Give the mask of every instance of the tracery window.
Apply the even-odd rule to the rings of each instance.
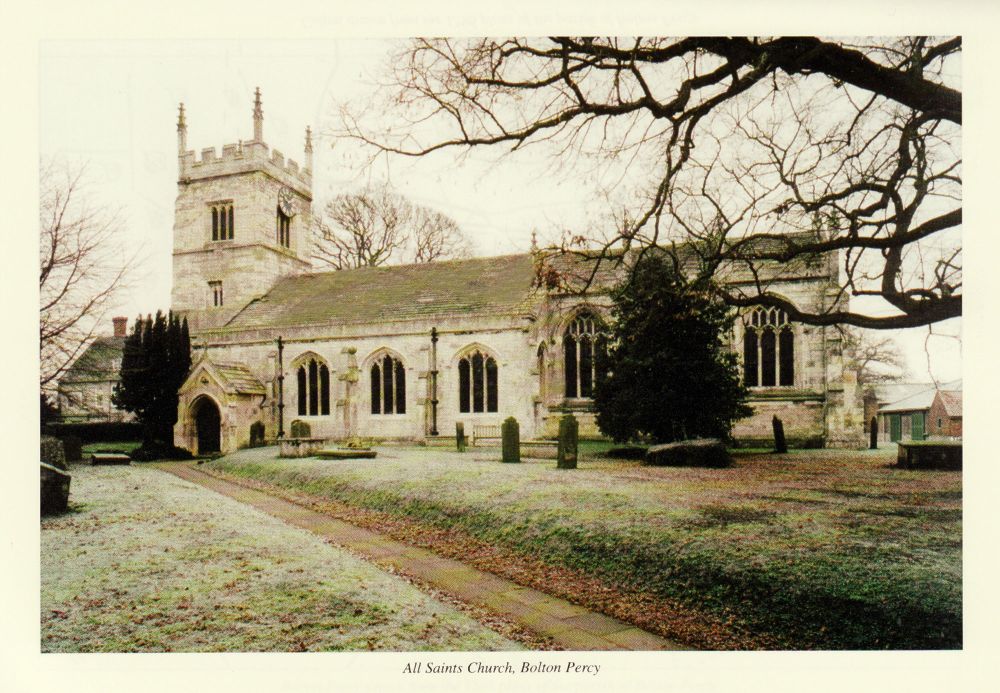
[[[603,379],[607,372],[606,353],[606,339],[602,330],[602,324],[598,318],[590,313],[580,313],[566,329],[563,339],[565,374],[565,397],[570,398],[592,398],[595,385],[598,381]]]
[[[498,372],[496,360],[480,350],[476,350],[460,359],[458,366],[459,372],[459,404],[460,412],[467,413],[498,412]]]
[[[234,211],[232,202],[213,205],[211,209],[212,227],[212,241],[227,240],[232,240],[234,237]]]
[[[755,309],[744,318],[743,352],[744,356],[744,381],[747,386],[754,387],[790,386],[794,385],[794,333],[793,326],[785,312],[773,307]]]
[[[371,400],[371,414],[404,414],[406,410],[406,390],[405,369],[401,361],[387,354],[372,364],[370,372]]]
[[[330,377],[328,365],[315,357],[311,357],[297,367],[297,375],[298,415],[303,416],[330,415]]]

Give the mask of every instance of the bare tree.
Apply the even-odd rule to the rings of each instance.
[[[117,213],[93,204],[85,193],[84,169],[71,167],[61,162],[51,161],[42,166],[40,181],[40,233],[39,266],[40,316],[40,385],[43,391],[50,389],[89,344],[119,291],[123,289],[135,258],[124,256],[120,242],[122,226]]]
[[[875,329],[929,325],[961,314],[961,91],[957,88],[961,38],[906,37],[852,42],[810,38],[550,38],[542,39],[414,40],[392,62],[387,103],[372,103],[369,109],[345,106],[336,135],[360,141],[378,153],[420,156],[445,148],[497,147],[513,152],[532,147],[550,147],[554,157],[615,168],[641,194],[611,233],[577,235],[559,249],[597,258],[589,278],[596,276],[602,261],[620,262],[651,247],[663,248],[708,277],[723,280],[735,272],[748,281],[714,283],[722,298],[735,307],[777,306],[796,320],[817,325],[846,324]],[[825,259],[840,263],[839,292],[817,309],[797,307],[773,288],[796,268]],[[860,310],[847,304],[850,297],[865,297]]]
[[[889,382],[898,382],[906,376],[906,362],[898,346],[891,336],[851,327],[841,327],[843,349],[848,358],[849,366],[857,375],[858,385],[869,386]]]
[[[441,213],[412,203],[383,184],[357,193],[338,195],[325,206],[324,213],[315,221],[319,234],[314,251],[314,260],[335,269],[343,269],[399,262],[427,262],[452,257],[462,257],[469,254],[469,244],[456,222]]]
[[[471,255],[471,247],[468,240],[462,232],[457,222],[440,212],[419,206],[415,206],[411,224],[412,231],[410,241],[413,261],[418,263],[429,262],[442,259],[467,257]]]

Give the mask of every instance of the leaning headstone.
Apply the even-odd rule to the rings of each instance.
[[[877,418],[873,416],[870,423],[870,441],[869,448],[875,451],[878,447],[878,433]]]
[[[505,463],[520,463],[520,457],[519,425],[516,419],[512,417],[508,417],[502,424],[501,428],[502,440],[502,461]]]
[[[559,425],[559,433],[557,455],[557,468],[564,469],[577,469],[578,447],[578,423],[575,417],[570,414],[560,418]]]
[[[785,438],[782,420],[776,416],[772,416],[772,426],[774,435],[775,447],[775,453],[787,453],[788,450]]]
[[[71,478],[69,474],[65,471],[45,462],[40,462],[40,510],[43,515],[53,513],[62,512],[67,509]]]
[[[463,422],[456,422],[456,446],[458,452],[465,452],[467,444],[467,440],[465,435]]]
[[[290,434],[292,438],[309,438],[311,435],[311,426],[306,422],[297,419],[292,421],[290,427]]]

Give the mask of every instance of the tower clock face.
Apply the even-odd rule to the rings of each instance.
[[[295,212],[294,199],[294,193],[289,188],[285,187],[279,190],[278,197],[278,202],[279,208],[284,215],[290,217],[294,216]]]

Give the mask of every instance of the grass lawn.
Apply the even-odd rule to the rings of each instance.
[[[41,649],[46,652],[381,650],[507,650],[521,647],[449,606],[430,598],[406,582],[329,545],[307,532],[287,525],[249,507],[147,466],[105,467],[74,466],[70,512],[41,520]]]
[[[961,648],[961,545],[962,473],[894,470],[894,451],[859,452],[812,450],[781,456],[761,453],[736,456],[736,466],[724,470],[642,467],[637,463],[602,458],[597,449],[582,457],[579,470],[556,470],[552,461],[506,465],[449,452],[384,448],[374,461],[275,460],[275,448],[242,451],[204,465],[210,469],[463,533],[558,567],[578,571],[615,588],[676,600],[718,617],[747,632],[767,634],[777,646],[799,648]]]
[[[141,445],[141,441],[112,441],[106,442],[87,443],[82,446],[82,452],[85,458],[97,451],[102,450],[111,450],[128,454]]]

